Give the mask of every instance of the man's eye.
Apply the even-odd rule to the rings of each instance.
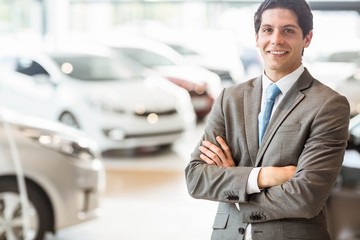
[[[284,29],[284,32],[287,33],[294,33],[295,32],[294,29]]]
[[[263,31],[264,33],[268,33],[274,31],[270,28],[264,28]]]

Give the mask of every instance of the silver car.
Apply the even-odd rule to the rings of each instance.
[[[83,222],[98,216],[100,196],[105,187],[105,171],[95,142],[76,130],[59,124],[33,118],[24,117],[1,109],[0,116],[0,239],[16,239],[39,240],[43,239],[46,232],[55,233],[58,229]]]

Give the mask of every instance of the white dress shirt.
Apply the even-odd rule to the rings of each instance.
[[[277,81],[276,84],[282,92],[276,97],[272,112],[273,113],[286,94],[304,71],[303,65],[302,65],[291,73]],[[261,191],[258,186],[257,180],[261,167],[256,167],[251,170],[247,183],[246,190],[247,194],[258,193]],[[264,72],[262,75],[262,93],[261,108],[260,113],[263,109],[265,97],[265,92],[267,87],[274,82],[269,79]],[[251,224],[249,224],[245,231],[245,240],[252,240],[251,233]]]

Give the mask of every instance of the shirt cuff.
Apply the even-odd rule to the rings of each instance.
[[[261,191],[258,186],[258,176],[261,169],[261,167],[255,167],[257,168],[253,168],[250,173],[249,176],[246,187],[246,193],[248,194],[259,193]]]

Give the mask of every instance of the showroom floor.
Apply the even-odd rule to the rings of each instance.
[[[99,218],[79,225],[63,229],[54,236],[48,236],[45,240],[98,240],[102,239],[109,240],[206,240],[210,239],[212,222],[216,209],[217,203],[203,200],[195,200],[188,195],[184,179],[184,169],[189,160],[189,156],[202,133],[203,125],[199,124],[195,131],[191,131],[185,135],[170,149],[154,152],[145,152],[135,155],[128,154],[120,157],[104,159],[107,173],[107,184],[102,203],[102,213]],[[360,217],[360,192],[348,195],[341,194],[333,201],[338,204],[336,220],[340,222],[355,222],[359,227]],[[360,238],[348,236],[349,232],[344,232],[344,237],[340,240],[356,240]],[[359,153],[352,153],[351,159],[359,163],[360,157]]]

